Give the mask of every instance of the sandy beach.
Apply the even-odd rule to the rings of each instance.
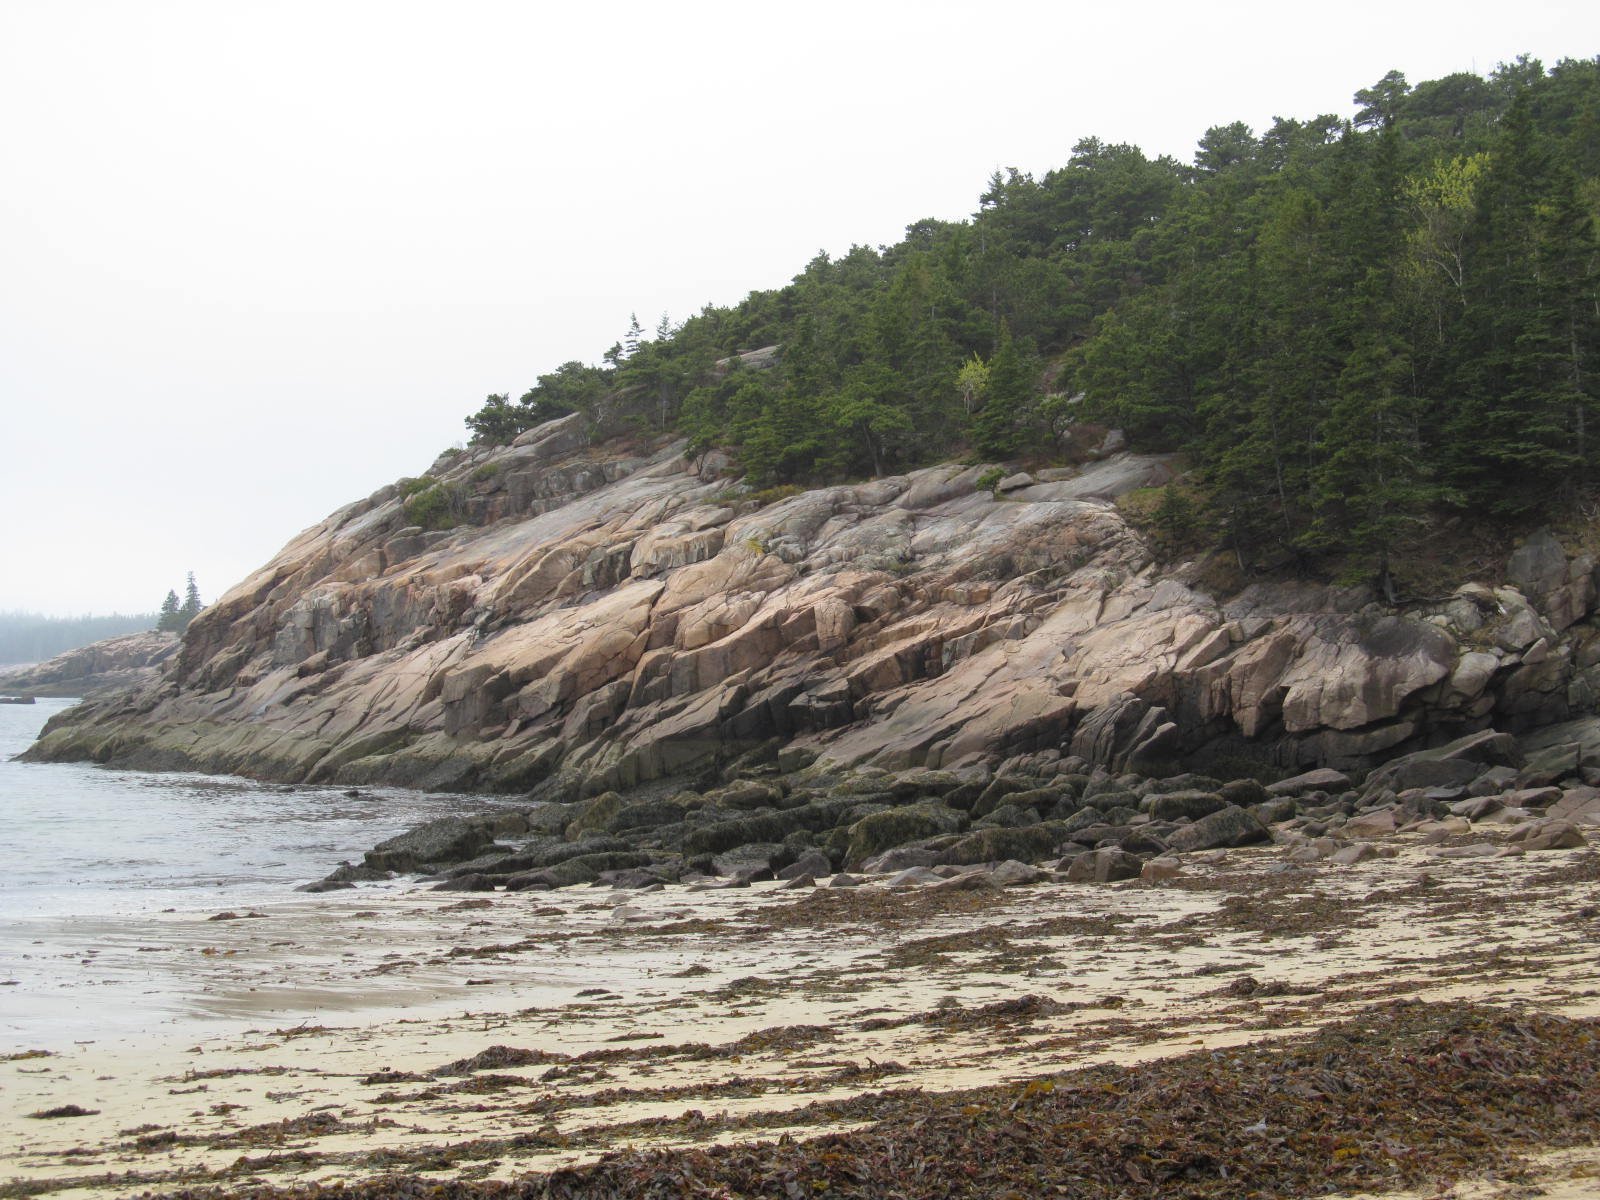
[[[1104,1063],[1123,1067],[1196,1051],[1292,1039],[1398,1000],[1486,1003],[1516,1012],[1600,1017],[1600,857],[1586,849],[1514,857],[1441,859],[1414,839],[1397,837],[1398,855],[1353,866],[1291,869],[1274,846],[1189,863],[1175,881],[1097,886],[1050,883],[1004,889],[890,888],[879,878],[857,888],[618,891],[599,888],[465,897],[422,890],[358,891],[289,899],[246,912],[87,922],[51,932],[72,949],[0,993],[12,1034],[0,1074],[0,1196],[101,1196],[371,1179],[398,1171],[433,1179],[494,1180],[580,1164],[624,1147],[685,1147],[866,1128],[889,1099],[1036,1080]]]

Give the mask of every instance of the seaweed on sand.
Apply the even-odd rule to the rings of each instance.
[[[1515,1170],[1518,1150],[1593,1142],[1600,1108],[1600,1023],[1461,1003],[1383,1005],[1305,1039],[1214,1050],[1127,1067],[1108,1066],[955,1093],[879,1092],[859,1115],[865,1127],[811,1138],[666,1149],[628,1149],[589,1164],[508,1181],[379,1176],[328,1187],[314,1183],[222,1193],[204,1188],[169,1193],[176,1200],[231,1194],[256,1200],[431,1198],[435,1200],[565,1200],[580,1197],[904,1197],[908,1200],[1063,1194],[1094,1200],[1125,1196],[1286,1197],[1434,1183],[1488,1169]]]

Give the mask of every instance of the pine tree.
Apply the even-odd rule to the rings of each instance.
[[[1424,512],[1441,494],[1428,477],[1418,442],[1418,405],[1406,388],[1412,376],[1403,345],[1386,330],[1392,326],[1381,297],[1371,296],[1367,308],[1369,318],[1339,377],[1333,408],[1321,434],[1329,452],[1312,476],[1316,518],[1301,544],[1313,549],[1351,550],[1370,559],[1378,585],[1390,603],[1395,602],[1391,555],[1399,539],[1419,525]]]
[[[180,603],[176,592],[169,590],[160,608],[156,628],[157,632],[176,632],[181,630],[183,626],[180,610]]]
[[[1022,443],[1022,421],[1030,402],[1032,391],[1028,366],[1008,327],[1002,322],[999,343],[989,365],[987,399],[973,420],[973,441],[980,453],[993,459],[1008,459],[1017,455]]]
[[[192,571],[187,574],[185,598],[177,613],[181,622],[179,629],[187,628],[188,624],[197,616],[204,606],[201,601],[200,594]]]

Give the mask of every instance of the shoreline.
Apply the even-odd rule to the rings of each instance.
[[[1005,889],[888,888],[886,875],[857,888],[620,891],[591,887],[540,893],[342,892],[287,900],[226,921],[179,913],[144,929],[83,929],[96,973],[165,972],[181,1003],[172,1021],[152,1033],[21,1045],[5,1053],[50,1052],[0,1063],[0,1143],[24,1147],[0,1157],[1,1196],[81,1196],[370,1180],[395,1170],[469,1182],[577,1166],[627,1145],[684,1146],[865,1127],[889,1097],[916,1088],[934,1096],[1108,1063],[1127,1070],[1199,1049],[1291,1040],[1398,1000],[1507,1006],[1518,1012],[1600,1018],[1600,964],[1587,946],[1600,927],[1600,856],[1587,848],[1510,858],[1436,859],[1414,835],[1398,835],[1396,858],[1288,870],[1280,847],[1237,850],[1162,885],[1041,883]],[[71,1105],[95,1115],[46,1120],[25,1115]]]

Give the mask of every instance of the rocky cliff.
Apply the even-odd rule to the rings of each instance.
[[[1155,773],[1242,756],[1292,771],[1318,765],[1354,769],[1487,727],[1519,732],[1593,710],[1600,683],[1594,562],[1540,532],[1515,553],[1499,585],[1472,584],[1412,612],[1380,608],[1366,591],[1300,584],[1255,585],[1232,597],[1207,595],[1192,564],[1161,570],[1112,499],[1168,477],[1164,460],[1122,454],[979,488],[987,468],[951,465],[777,498],[752,496],[670,442],[591,447],[574,417],[529,430],[512,446],[444,456],[423,480],[385,488],[309,529],[195,620],[159,682],[77,708],[51,722],[32,757],[231,772],[290,781],[379,782],[576,796],[692,773],[760,746],[783,746],[788,759],[899,768],[1072,755],[1109,769]]]
[[[158,679],[167,660],[175,656],[179,645],[176,634],[150,631],[106,639],[67,651],[44,662],[0,674],[0,692],[40,696],[73,697],[113,688],[128,688],[150,683]]]

